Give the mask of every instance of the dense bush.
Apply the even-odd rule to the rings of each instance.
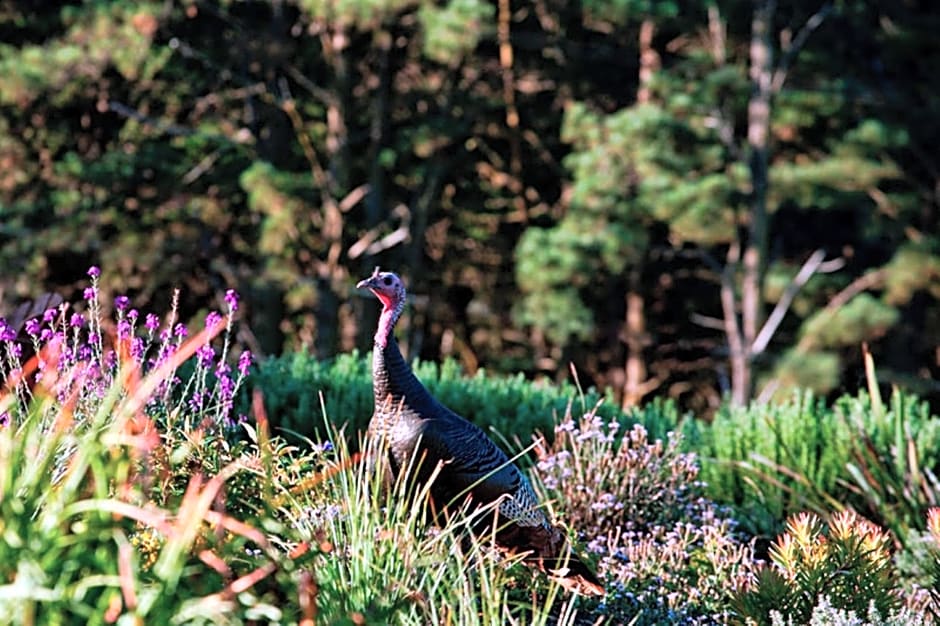
[[[868,616],[869,621],[877,623],[924,623],[926,616],[910,611],[904,612],[906,621],[902,621],[903,595],[891,558],[889,535],[882,529],[850,512],[843,512],[832,517],[826,526],[815,514],[801,513],[790,518],[786,530],[774,543],[770,551],[772,565],[762,570],[754,587],[743,591],[735,602],[740,615],[750,624],[760,625],[783,624],[806,624],[822,614],[831,613],[845,624],[854,614],[857,624],[864,623],[856,616]]]
[[[341,355],[329,360],[319,360],[303,352],[267,360],[260,365],[250,382],[263,392],[266,408],[276,429],[309,437],[326,433],[325,415],[337,426],[347,425],[347,433],[352,434],[365,429],[373,409],[371,373],[371,356],[354,353]],[[511,441],[528,442],[534,432],[552,432],[554,421],[565,414],[570,403],[586,412],[599,403],[602,397],[595,389],[582,392],[570,384],[546,385],[529,382],[521,374],[510,377],[492,376],[481,370],[471,377],[463,376],[455,361],[447,361],[442,364],[415,362],[415,373],[428,389],[446,405],[483,428]],[[596,412],[606,419],[617,419],[627,424],[642,423],[655,437],[662,437],[678,423],[678,412],[670,402],[655,402],[624,415],[610,403],[601,403]]]
[[[879,524],[886,525],[903,539],[907,529],[923,526],[927,508],[939,494],[931,496],[932,474],[940,465],[940,422],[930,411],[927,404],[895,388],[887,407],[862,392],[855,396],[845,395],[830,404],[808,392],[796,394],[788,401],[740,408],[724,406],[711,423],[687,419],[682,425],[688,449],[697,451],[703,459],[702,478],[708,485],[708,495],[717,501],[734,505],[741,517],[753,531],[773,535],[783,519],[806,508],[821,514],[850,507],[863,511]]]

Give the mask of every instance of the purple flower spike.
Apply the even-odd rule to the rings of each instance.
[[[120,311],[124,311],[129,304],[129,298],[125,295],[121,295],[116,297],[114,303],[116,308]]]
[[[96,288],[92,287],[86,287],[83,292],[83,298],[87,301],[91,301],[97,298],[97,292]]]
[[[225,302],[229,305],[231,313],[237,311],[238,307],[239,295],[234,289],[230,289],[226,291],[224,298]]]
[[[238,360],[238,371],[242,376],[246,376],[252,364],[252,355],[250,351],[246,350],[241,353]]]
[[[149,331],[153,331],[157,329],[160,324],[160,320],[157,315],[152,313],[148,313],[145,320],[145,326]]]
[[[54,321],[58,312],[57,309],[52,308],[44,311],[43,316],[43,322],[50,323]]]
[[[206,344],[197,349],[196,353],[199,365],[206,368],[210,367],[213,361],[215,354],[213,348],[208,344]]]
[[[188,334],[188,330],[187,330],[186,326],[179,322],[174,329],[174,335],[181,338],[185,338]]]
[[[118,321],[117,330],[117,334],[119,339],[126,339],[130,337],[131,331],[131,325],[129,321],[125,319]]]
[[[205,326],[207,328],[212,328],[222,321],[222,315],[216,311],[211,311],[206,315]]]
[[[36,318],[28,320],[25,324],[25,329],[28,334],[32,336],[37,336],[40,332],[40,321]]]
[[[89,277],[96,278],[100,276],[100,270],[101,269],[96,266],[92,266],[87,270],[87,274]]]
[[[132,321],[136,321],[138,319],[139,313],[137,309],[130,309],[127,313],[127,318]]]
[[[81,328],[84,324],[84,318],[81,314],[77,313],[73,313],[70,318],[70,322],[69,323],[71,327],[76,328]]]

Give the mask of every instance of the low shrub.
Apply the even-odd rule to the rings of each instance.
[[[749,582],[755,568],[752,546],[735,532],[735,524],[725,512],[704,497],[695,455],[681,452],[681,437],[672,433],[664,440],[651,441],[644,426],[637,424],[624,433],[618,422],[606,420],[593,411],[576,420],[569,414],[554,429],[554,442],[542,448],[538,464],[533,470],[535,483],[557,510],[557,516],[573,527],[599,564],[599,572],[606,581],[608,595],[595,609],[612,623],[651,624],[708,624],[728,622],[730,601],[734,590]]]
[[[754,586],[741,592],[734,601],[739,613],[750,624],[796,623],[805,625],[817,614],[841,612],[842,617],[867,616],[870,621],[878,621],[880,615],[894,624],[903,607],[904,596],[892,562],[890,536],[879,527],[851,512],[846,511],[832,516],[826,525],[815,514],[803,512],[790,518],[785,531],[779,536],[770,549],[771,566],[761,570]]]

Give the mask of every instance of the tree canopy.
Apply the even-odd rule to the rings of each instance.
[[[675,397],[688,409],[708,412],[726,396],[739,403],[802,386],[824,393],[859,384],[861,343],[870,343],[884,378],[937,399],[940,368],[940,159],[940,94],[933,74],[940,63],[940,9],[927,2],[730,0],[726,2],[410,0],[7,1],[0,10],[0,312],[9,315],[18,302],[52,291],[74,300],[90,264],[103,266],[102,289],[140,303],[164,300],[179,285],[184,313],[220,306],[226,288],[244,294],[242,341],[266,355],[305,348],[322,358],[370,344],[376,311],[352,286],[377,263],[402,273],[413,295],[403,340],[412,356],[457,358],[467,368],[565,377],[572,362],[586,381],[609,387],[627,405],[652,394]]]

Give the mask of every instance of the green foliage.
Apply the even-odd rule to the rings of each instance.
[[[832,608],[850,611],[864,615],[895,615],[901,604],[900,590],[891,564],[890,537],[876,526],[850,512],[843,512],[831,517],[826,533],[818,516],[807,513],[798,514],[788,520],[786,531],[775,541],[770,550],[771,567],[760,575],[754,588],[741,593],[735,600],[740,616],[753,624],[771,624],[785,619],[797,624],[808,624],[820,599],[825,599]]]
[[[708,495],[717,501],[735,505],[756,531],[775,533],[777,520],[808,508],[820,514],[850,506],[866,512],[873,519],[894,531],[902,541],[908,530],[918,527],[932,499],[923,500],[930,487],[927,471],[940,461],[940,427],[927,404],[896,389],[886,411],[876,407],[865,393],[841,397],[830,405],[807,392],[793,395],[789,401],[739,408],[723,407],[709,424],[693,419],[682,423],[688,446],[703,457],[702,479],[708,484]]]
[[[261,390],[274,428],[309,437],[324,436],[327,431],[322,415],[328,415],[333,425],[344,426],[348,435],[365,430],[373,410],[370,354],[362,355],[354,352],[323,361],[303,352],[265,361],[251,379],[252,386]],[[441,402],[487,431],[493,431],[524,447],[535,432],[551,432],[553,416],[564,415],[571,402],[585,410],[600,402],[601,396],[592,389],[582,396],[570,383],[556,386],[541,385],[527,381],[521,374],[511,377],[492,376],[482,370],[472,377],[464,377],[455,361],[446,361],[443,365],[427,362],[415,362],[415,374]],[[641,421],[658,433],[674,427],[679,419],[671,403],[658,403],[624,416],[605,402],[598,413],[609,419],[618,419],[626,422]]]
[[[802,328],[803,336],[809,338],[813,343],[826,348],[857,345],[866,339],[882,336],[897,320],[899,316],[898,310],[865,292],[855,297],[834,313],[824,310],[807,319]]]
[[[896,306],[908,303],[917,291],[928,290],[933,297],[940,297],[940,257],[923,248],[914,246],[904,246],[899,249],[885,267],[887,275],[885,282],[886,288],[885,301]]]
[[[455,66],[461,62],[463,58],[474,50],[482,36],[488,30],[492,30],[492,19],[495,11],[493,5],[477,0],[450,0],[443,6],[439,7],[431,2],[422,3],[418,15],[423,27],[423,51],[427,57],[439,63]]]

